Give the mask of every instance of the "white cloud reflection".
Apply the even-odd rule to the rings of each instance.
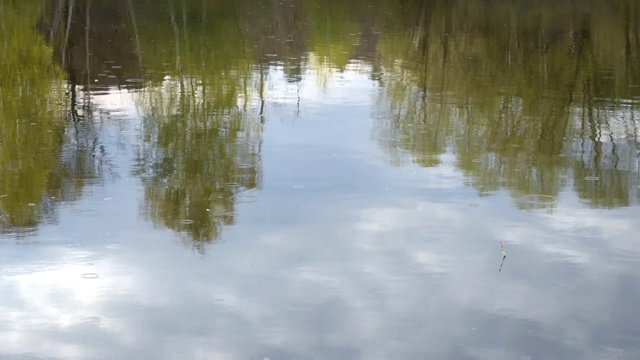
[[[205,258],[177,249],[164,232],[122,235],[130,239],[116,253],[84,252],[96,264],[87,266],[70,248],[34,249],[34,253],[53,254],[64,267],[23,274],[26,263],[17,261],[3,268],[0,342],[3,354],[28,353],[47,358],[217,358],[234,359],[261,358],[414,358],[419,357],[496,359],[529,356],[533,358],[598,358],[608,351],[633,357],[639,354],[622,350],[621,336],[639,324],[623,314],[629,308],[613,306],[634,299],[623,290],[636,288],[638,280],[629,268],[614,272],[606,270],[609,256],[630,246],[640,227],[632,220],[638,209],[629,208],[610,212],[592,211],[600,220],[592,224],[593,232],[612,235],[582,245],[581,222],[571,222],[573,212],[588,213],[586,209],[562,205],[555,214],[514,212],[512,208],[488,200],[476,208],[424,198],[388,196],[372,201],[335,198],[324,200],[318,195],[313,210],[292,201],[281,205],[304,221],[277,227],[262,218],[275,201],[266,199],[242,210],[245,220],[229,231],[225,244],[215,247]],[[498,239],[502,234],[509,254],[502,273],[497,273],[500,257]],[[100,277],[91,281],[80,276],[86,272],[97,272]],[[557,223],[564,223],[562,238],[557,236]],[[574,237],[568,224],[574,224]]]

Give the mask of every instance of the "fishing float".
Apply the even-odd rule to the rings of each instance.
[[[506,251],[504,249],[502,240],[500,240],[500,244],[502,251],[502,260],[500,265],[499,272],[500,272],[502,268],[507,255],[506,256]]]

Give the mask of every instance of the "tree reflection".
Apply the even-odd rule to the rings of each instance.
[[[592,1],[588,10],[578,12],[571,3],[535,2],[535,8],[520,2],[471,1],[416,3],[413,7],[421,10],[405,15],[399,28],[386,30],[380,40],[379,55],[384,71],[382,80],[386,88],[379,101],[377,130],[382,142],[401,159],[398,149],[409,152],[416,163],[425,166],[438,166],[442,153],[456,153],[458,165],[469,177],[470,183],[482,193],[502,188],[509,189],[516,198],[528,194],[557,196],[563,187],[572,184],[580,196],[595,206],[611,207],[630,204],[636,198],[638,181],[637,102],[620,107],[621,99],[633,99],[639,95],[640,65],[631,59],[639,59],[638,6],[630,1],[607,5]],[[611,57],[612,53],[625,54],[620,57]]]
[[[141,52],[139,48],[136,17],[131,1],[123,0],[116,1],[94,0],[56,0],[48,3],[47,10],[41,22],[42,32],[54,49],[53,56],[67,74],[73,91],[77,87],[102,90],[109,86],[115,86],[121,88],[139,88],[142,75]]]
[[[63,143],[64,129],[62,75],[59,68],[51,62],[51,50],[35,30],[35,26],[43,9],[43,3],[39,1],[11,1],[0,4],[2,19],[0,34],[0,127],[0,222],[2,232],[23,233],[31,230],[42,221],[55,221],[56,217],[53,197],[58,194],[62,186],[60,179],[61,169],[58,157]]]
[[[151,17],[139,20],[144,27],[154,28],[153,32],[141,33],[141,44],[145,54],[144,67],[152,72],[163,72],[168,75],[162,83],[148,88],[140,94],[139,105],[144,110],[142,146],[139,151],[135,173],[143,178],[145,189],[143,213],[155,223],[171,228],[181,234],[200,251],[204,251],[204,244],[218,238],[223,227],[235,221],[235,203],[241,191],[259,186],[259,154],[261,125],[259,116],[250,114],[237,106],[240,96],[252,96],[245,90],[258,87],[244,56],[248,51],[244,46],[239,27],[232,16],[218,17],[219,12],[233,11],[233,8],[214,8],[200,7],[204,3],[183,1],[167,1],[167,17],[169,22]]]
[[[145,189],[143,211],[152,221],[187,235],[199,251],[204,251],[204,243],[217,239],[223,226],[233,224],[235,216],[234,204],[240,191],[255,188],[259,183],[259,125],[252,125],[250,120],[238,109],[217,109],[211,104],[215,99],[204,98],[201,93],[195,96],[188,94],[180,94],[178,81],[168,81],[163,87],[147,89],[143,95],[146,111],[144,122],[144,141],[137,160],[136,174],[142,176]]]
[[[86,183],[100,179],[109,166],[108,157],[99,140],[101,111],[91,102],[92,91],[117,88],[139,91],[138,103],[143,114],[141,144],[135,172],[145,180],[144,214],[154,222],[178,231],[202,250],[202,243],[216,239],[224,225],[235,222],[234,209],[241,191],[260,186],[260,136],[271,69],[283,70],[289,82],[299,82],[310,69],[321,82],[357,59],[380,85],[375,132],[395,165],[408,159],[423,167],[439,166],[445,154],[455,154],[456,165],[466,174],[469,183],[482,195],[506,188],[517,198],[533,194],[554,198],[569,186],[591,207],[623,207],[636,201],[639,181],[638,100],[640,93],[640,6],[633,1],[606,2],[588,1],[578,9],[572,2],[470,0],[334,1],[300,0],[236,1],[171,0],[155,1],[57,0],[49,2],[31,0],[1,2],[0,123],[0,201],[3,229],[35,227],[43,218],[55,221],[55,203],[60,199],[77,199]],[[68,76],[67,97],[62,91],[63,70]],[[532,206],[518,201],[523,209]]]
[[[78,200],[85,185],[101,179],[104,171],[109,171],[109,160],[104,148],[100,143],[98,122],[101,112],[92,106],[87,90],[78,88],[88,83],[89,74],[80,72],[77,59],[90,59],[88,42],[77,48],[80,39],[88,40],[91,2],[60,1],[50,2],[29,0],[25,1],[7,1],[0,3],[0,13],[2,17],[0,45],[2,49],[0,65],[0,162],[0,220],[3,232],[20,235],[34,231],[41,222],[56,222],[59,203]],[[63,70],[67,70],[69,82],[65,85]]]

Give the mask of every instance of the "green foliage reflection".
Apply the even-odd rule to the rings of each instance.
[[[380,100],[378,130],[385,143],[409,152],[421,166],[437,166],[442,153],[455,152],[459,167],[467,174],[472,185],[482,192],[506,188],[518,197],[526,194],[557,195],[565,185],[572,184],[579,195],[593,205],[608,207],[627,205],[634,201],[638,180],[636,118],[638,110],[637,105],[621,106],[622,99],[633,99],[640,95],[637,86],[640,82],[640,56],[639,9],[635,2],[626,1],[613,4],[591,1],[579,11],[572,2],[535,1],[531,2],[454,1],[415,2],[415,12],[397,16],[403,20],[384,32],[378,47],[386,90]]]
[[[43,217],[53,220],[51,196],[55,196],[60,188],[60,169],[59,156],[63,140],[64,129],[62,75],[58,67],[52,63],[52,52],[35,29],[43,10],[44,2],[33,0],[3,1],[0,5],[0,111],[0,220],[3,231],[20,231],[38,224]]]
[[[144,65],[149,73],[165,73],[167,77],[159,84],[147,88],[140,94],[139,105],[144,112],[143,131],[143,144],[139,154],[136,173],[144,178],[145,192],[143,213],[156,223],[175,230],[184,235],[200,251],[204,251],[204,243],[217,239],[223,226],[234,223],[234,205],[240,191],[255,188],[259,183],[259,146],[261,122],[259,116],[250,116],[238,107],[239,98],[252,95],[246,89],[254,87],[254,80],[245,56],[248,52],[237,24],[228,13],[233,10],[216,3],[208,4],[214,8],[202,7],[200,2],[176,2],[168,1],[165,16],[169,21],[151,18],[138,20],[143,28],[153,28],[153,32],[141,33],[141,46],[144,52]]]

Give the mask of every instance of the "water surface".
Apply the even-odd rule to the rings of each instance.
[[[640,359],[640,321],[634,311],[640,299],[638,232],[640,176],[640,9],[635,1],[453,1],[170,1],[3,1],[0,6],[0,297],[0,358],[44,359]]]

